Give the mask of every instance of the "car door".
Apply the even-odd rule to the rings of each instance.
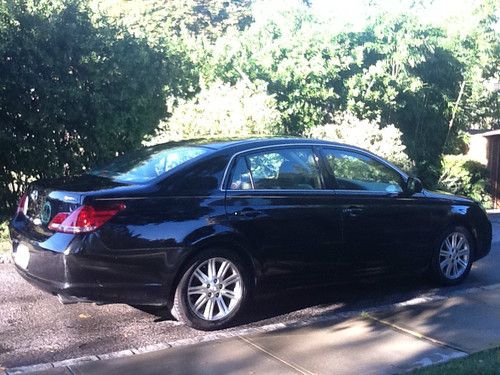
[[[434,219],[426,204],[425,198],[421,193],[410,196],[406,193],[406,180],[405,176],[381,159],[360,150],[336,147],[324,147],[322,150],[325,163],[332,173],[335,187],[336,207],[342,211],[343,223],[343,238],[345,242],[344,262],[360,273],[374,273],[423,267],[428,260],[428,240],[431,233]]]
[[[269,148],[238,154],[233,160],[226,188],[226,211],[231,225],[249,241],[254,255],[262,265],[263,280],[272,281],[286,276],[290,286],[295,282],[321,282],[333,276],[342,240],[341,221],[341,211],[331,209],[327,203],[330,194],[323,189],[323,181],[317,156],[311,146],[290,146]]]

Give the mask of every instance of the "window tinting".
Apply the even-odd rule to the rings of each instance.
[[[245,190],[252,189],[252,182],[250,172],[248,168],[246,159],[243,157],[239,157],[233,169],[231,180],[230,189],[233,190]]]
[[[307,148],[302,148],[298,149],[283,149],[256,153],[241,157],[237,161],[234,167],[232,175],[230,189],[234,190],[255,189],[297,189],[301,190],[308,189],[321,189],[321,183],[319,170],[312,150]]]
[[[209,151],[208,148],[189,146],[180,146],[163,149],[157,147],[147,148],[119,157],[106,166],[92,170],[90,174],[111,179],[115,181],[136,184],[145,183],[186,162]]]
[[[393,193],[398,193],[403,191],[402,186],[403,180],[399,173],[374,159],[364,155],[353,152],[338,150],[328,149],[324,151],[326,159],[333,171],[337,182],[338,188],[344,190],[358,190]]]

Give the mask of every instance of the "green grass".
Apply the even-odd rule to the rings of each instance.
[[[482,351],[463,358],[456,359],[443,364],[423,368],[412,372],[412,374],[419,375],[441,375],[454,374],[452,375],[471,374],[500,375],[500,347],[483,351]]]

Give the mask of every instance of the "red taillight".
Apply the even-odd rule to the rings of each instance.
[[[51,221],[48,226],[49,229],[59,232],[68,233],[86,233],[94,231],[100,227],[114,216],[125,208],[125,204],[114,204],[116,205],[98,206],[94,206],[86,205],[82,206],[70,213],[58,213]]]
[[[58,231],[58,230],[60,226],[70,214],[71,213],[64,212],[63,213],[59,213],[52,219],[48,225],[48,228],[51,230]]]
[[[17,214],[21,214],[26,215],[28,206],[28,198],[27,194],[23,194],[25,195],[22,195],[19,201],[19,202],[17,210]]]

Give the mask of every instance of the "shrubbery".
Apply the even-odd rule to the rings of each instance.
[[[61,3],[20,1],[0,3],[0,212],[12,211],[18,197],[30,179],[51,177],[79,173],[88,166],[139,146],[145,134],[153,132],[161,118],[167,114],[165,103],[167,96],[177,94],[182,85],[173,68],[172,60],[162,52],[153,50],[142,40],[132,37],[126,30],[106,23],[105,19],[95,20],[83,2],[67,2]]]
[[[432,8],[432,3],[412,2],[403,13],[388,11],[383,1],[370,4],[370,16],[359,29],[339,23],[336,14],[320,14],[313,10],[315,2],[296,0],[267,1],[259,0],[193,0],[132,2],[128,0],[21,0],[0,2],[0,191],[1,211],[13,210],[16,198],[30,179],[80,173],[88,167],[123,152],[140,147],[144,139],[154,143],[175,139],[213,136],[305,135],[336,140],[361,146],[387,158],[405,169],[413,165],[428,187],[436,187],[440,175],[440,187],[482,196],[484,181],[465,163],[458,167],[460,178],[449,171],[449,165],[439,165],[441,155],[464,152],[460,134],[473,124],[486,127],[495,124],[498,94],[484,85],[498,77],[498,4],[493,0],[467,1],[470,12],[454,20],[455,27],[449,29],[449,19],[431,23],[423,15]],[[345,113],[331,119],[330,113]]]
[[[220,137],[246,137],[258,135],[271,135],[280,133],[280,114],[276,107],[276,102],[273,96],[267,93],[265,83],[261,81],[251,82],[245,79],[239,81],[234,85],[218,81],[205,88],[195,97],[189,100],[181,101],[174,110],[172,115],[166,122],[162,122],[157,130],[157,136],[145,143],[150,144],[164,143],[168,141],[195,138]]]
[[[488,170],[481,164],[468,158],[463,155],[444,155],[442,159],[441,170],[441,174],[437,183],[437,187],[446,191],[456,194],[467,196],[481,203],[486,208],[490,208],[492,204],[488,175]]]
[[[346,112],[333,116],[332,123],[313,127],[305,135],[314,138],[336,141],[364,148],[376,154],[385,158],[403,169],[408,170],[412,167],[412,163],[405,151],[406,148],[401,139],[402,135],[400,131],[392,125],[381,127],[378,121],[362,120],[350,113]]]

